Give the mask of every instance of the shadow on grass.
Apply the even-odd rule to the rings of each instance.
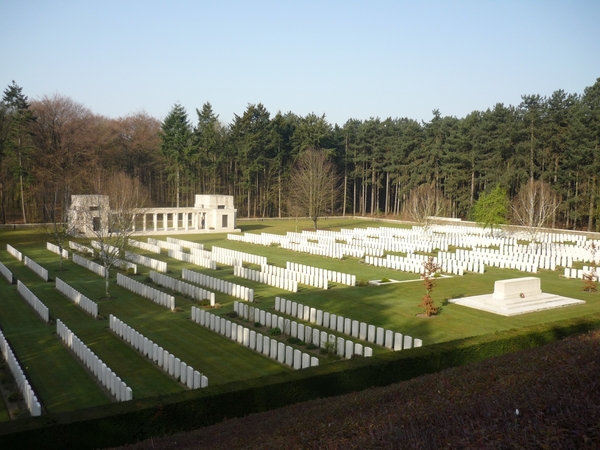
[[[246,232],[250,231],[259,230],[267,228],[270,226],[258,224],[246,224],[242,223],[238,223],[238,226],[242,232]]]

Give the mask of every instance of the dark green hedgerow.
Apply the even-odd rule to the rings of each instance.
[[[69,413],[51,414],[35,419],[25,419],[0,425],[0,439],[3,449],[16,448],[48,448],[48,443],[54,443],[62,449],[100,448],[131,443],[148,437],[165,435],[213,424],[226,419],[269,410],[303,401],[339,395],[376,386],[381,386],[500,355],[553,342],[568,336],[600,328],[600,314],[583,319],[574,319],[418,348],[410,351],[385,354],[375,358],[359,358],[300,371],[207,388],[202,390],[102,406]]]

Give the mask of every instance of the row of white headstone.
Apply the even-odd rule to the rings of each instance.
[[[7,244],[6,247],[7,252],[19,261],[22,261],[23,259],[23,254],[15,248],[9,244]]]
[[[239,251],[230,249],[213,246],[212,249],[212,255],[223,255],[237,259],[252,264],[258,265],[267,264],[267,257]]]
[[[119,259],[115,259],[113,263],[113,265],[122,269],[123,270],[127,271],[131,269],[133,274],[137,274],[138,272],[137,268],[137,264],[133,263],[132,262]]]
[[[109,244],[94,240],[91,243],[92,247],[98,251],[102,253],[103,252],[107,252],[111,254],[118,254],[120,250],[116,247]]]
[[[215,293],[185,282],[159,273],[151,270],[150,277],[153,282],[161,286],[164,286],[170,289],[190,297],[195,300],[202,300],[206,299],[210,300],[211,307],[216,304]]]
[[[295,271],[288,269],[272,265],[262,264],[260,273],[267,275],[271,275],[279,278],[288,279],[297,283],[324,289],[328,289],[328,280],[323,274],[313,275]]]
[[[363,340],[382,346],[395,351],[423,346],[422,340],[397,332],[354,320],[348,318],[294,302],[283,298],[275,297],[275,310],[311,323]]]
[[[356,276],[354,275],[334,271],[287,261],[286,264],[286,269],[297,272],[308,274],[315,276],[323,276],[329,281],[350,286],[356,286]]]
[[[98,305],[93,301],[69,285],[59,278],[55,278],[55,285],[56,289],[64,295],[89,314],[96,318],[98,317]]]
[[[186,248],[193,249],[193,248],[198,249],[203,249],[204,245],[201,243],[194,242],[175,238],[171,237],[167,237],[167,242],[174,243]]]
[[[72,257],[72,261],[77,264],[88,269],[98,275],[104,277],[106,276],[106,272],[105,267],[77,254],[73,253]]]
[[[172,296],[149,286],[118,273],[117,276],[117,284],[129,290],[134,293],[150,300],[173,311],[175,308],[175,298]]]
[[[126,259],[133,262],[144,266],[149,267],[154,270],[165,273],[167,272],[167,263],[165,262],[127,251],[125,255]]]
[[[26,403],[28,410],[32,416],[41,416],[41,405],[27,378],[2,331],[0,329],[0,350],[5,360]]]
[[[308,344],[312,344],[318,347],[325,348],[330,345],[337,355],[349,359],[354,355],[367,357],[371,357],[373,353],[372,348],[363,346],[362,344],[351,341],[312,327],[277,315],[263,310],[256,309],[246,304],[234,302],[234,310],[240,317],[273,329],[278,328],[282,334],[295,338]]]
[[[345,254],[339,249],[327,247],[321,247],[317,245],[310,245],[308,242],[304,243],[296,243],[289,241],[283,242],[279,246],[283,249],[290,250],[296,252],[333,258],[338,259],[342,259]]]
[[[599,281],[599,276],[598,278],[599,273],[598,269],[594,267],[584,266],[583,265],[583,269],[568,268],[568,267],[564,269],[564,277],[572,279],[579,279],[583,280],[585,276],[591,276],[593,281]]]
[[[1,262],[0,263],[0,273],[6,278],[8,282],[12,284],[13,282],[13,276],[11,271]]]
[[[140,248],[140,249],[159,254],[161,253],[161,249],[159,246],[144,242],[132,239],[128,239],[128,245],[132,247]]]
[[[25,256],[24,259],[24,265],[34,272],[36,274],[45,281],[48,281],[49,277],[48,270],[43,267],[37,263],[27,256]]]
[[[111,314],[109,318],[109,328],[118,336],[133,347],[136,350],[155,363],[165,372],[191,389],[203,388],[208,386],[208,378],[175,356]]]
[[[236,284],[217,278],[213,277],[184,268],[182,271],[182,279],[189,281],[193,283],[208,287],[208,289],[217,291],[247,301],[254,302],[254,290],[245,286]]]
[[[183,247],[179,244],[168,241],[160,240],[152,238],[148,238],[148,243],[155,246],[159,248],[159,251],[156,253],[160,253],[161,248],[162,249],[179,251],[183,251]]]
[[[212,252],[210,251],[198,248],[190,248],[190,254],[201,257],[207,259],[212,260],[213,256]],[[241,260],[239,263],[234,265],[241,265]]]
[[[94,257],[95,253],[94,249],[91,248],[73,241],[69,241],[69,247],[72,249],[81,253],[86,253],[93,257]]]
[[[62,252],[59,246],[49,242],[46,243],[47,250],[48,250],[58,255],[61,255],[61,252],[63,258],[67,259],[69,258],[69,254],[67,250],[62,248]]]
[[[249,233],[241,233],[239,234],[227,234],[227,239],[232,241],[248,243],[258,245],[269,246],[273,244],[281,244],[282,241],[286,241],[285,236],[268,233],[257,234]]]
[[[56,320],[56,330],[57,334],[61,340],[75,355],[100,383],[104,387],[119,401],[127,401],[132,400],[132,389],[119,377],[86,345],[59,319]]]
[[[191,320],[209,329],[262,354],[281,363],[289,366],[295,369],[301,369],[319,365],[319,359],[286,345],[276,339],[265,336],[240,324],[235,323],[210,313],[200,308],[193,306],[191,313]]]
[[[30,306],[34,309],[44,322],[49,323],[49,310],[30,289],[19,280],[17,282],[17,290],[22,297],[28,302]]]
[[[297,292],[298,288],[298,282],[289,278],[284,278],[271,274],[239,266],[234,266],[234,276],[236,276],[272,286],[285,290],[293,292]]]
[[[406,258],[390,255],[385,258],[380,258],[365,256],[365,263],[367,264],[410,273],[421,274],[425,274],[424,260],[420,258],[412,258],[412,256],[422,256],[420,255],[412,255]],[[468,267],[473,272],[483,273],[484,266],[477,264],[477,270],[472,262],[462,262],[455,260],[443,260],[440,262],[438,258],[434,258],[434,262],[440,264],[441,268],[441,272],[463,276]]]
[[[168,250],[168,256],[175,259],[196,265],[202,267],[208,268],[214,270],[217,268],[216,261],[196,255],[189,253],[181,252],[183,251]]]
[[[472,251],[457,248],[455,253],[445,252],[438,252],[438,258],[445,259],[449,259],[483,264],[498,267],[502,265],[506,267],[529,265],[536,273],[538,268],[550,270],[555,270],[557,265],[561,265],[566,266],[572,264],[572,257],[554,255],[548,256],[542,256],[537,254],[525,253],[505,253],[486,248],[475,247]]]

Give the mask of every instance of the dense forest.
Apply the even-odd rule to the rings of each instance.
[[[575,229],[600,230],[600,78],[581,94],[570,94],[558,89],[550,97],[523,95],[520,105],[495,104],[485,111],[474,111],[463,118],[444,116],[436,109],[429,123],[406,118],[373,118],[363,121],[351,119],[341,126],[327,122],[325,115],[307,114],[304,118],[291,112],[271,114],[262,104],[251,104],[229,124],[224,124],[214,112],[210,103],[205,103],[192,118],[180,104],[175,104],[162,122],[142,111],[116,119],[100,116],[70,98],[57,94],[30,101],[15,81],[5,89],[0,108],[0,222],[35,222],[48,220],[51,211],[64,211],[72,194],[91,193],[102,173],[123,172],[140,181],[147,189],[153,206],[192,206],[194,193],[234,195],[239,217],[286,217],[290,212],[286,200],[291,170],[301,154],[311,147],[325,153],[338,172],[340,194],[328,214],[400,216],[411,189],[426,183],[436,186],[449,204],[448,216],[468,219],[480,195],[500,185],[512,199],[529,180],[547,181],[561,200],[551,225]]]

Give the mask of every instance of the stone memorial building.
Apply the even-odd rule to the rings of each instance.
[[[193,207],[180,207],[140,208],[133,210],[134,218],[133,222],[134,234],[138,235],[153,234],[217,233],[240,231],[236,229],[237,211],[234,207],[233,196],[223,195],[195,195],[195,203]],[[108,223],[108,216],[112,213],[109,208],[109,196],[95,195],[72,195],[69,218],[70,228],[76,233],[89,234],[99,230]]]

